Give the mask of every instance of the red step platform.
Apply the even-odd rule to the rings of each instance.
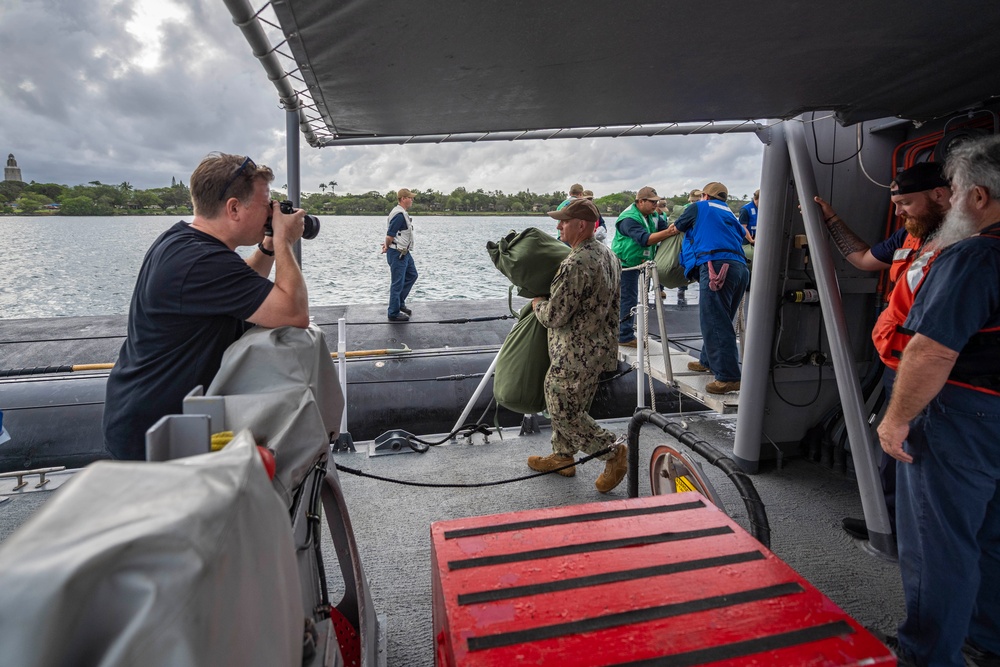
[[[891,652],[854,620],[698,493],[683,493],[438,522],[431,525],[436,662],[442,667],[546,665],[583,667],[724,665],[728,666],[841,665],[887,666],[897,664]]]

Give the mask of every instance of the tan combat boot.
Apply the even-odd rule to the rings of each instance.
[[[600,474],[595,483],[596,489],[601,493],[608,493],[619,485],[627,473],[627,458],[628,450],[623,437],[620,437],[615,443],[617,449],[613,457],[606,461],[606,465],[604,471]]]
[[[561,467],[575,463],[574,457],[557,453],[553,453],[546,457],[536,456],[530,456],[527,461],[529,468],[539,472],[549,472]],[[557,470],[558,474],[567,477],[574,477],[577,469],[573,466],[562,470]]]
[[[740,381],[726,381],[714,380],[706,384],[706,390],[708,393],[720,395],[740,391]]]

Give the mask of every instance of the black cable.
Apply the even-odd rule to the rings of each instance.
[[[501,316],[495,316],[451,319],[447,320],[437,320],[433,321],[429,320],[406,320],[402,322],[396,321],[358,322],[346,322],[345,324],[349,326],[397,325],[402,323],[409,324],[464,324],[480,322],[499,321],[513,319],[518,319],[510,315],[503,315]],[[337,326],[340,322],[331,322],[329,323],[314,323],[319,327]]]
[[[810,124],[814,143],[814,150],[817,162],[827,166],[832,166],[843,163],[854,158],[859,155],[863,147],[864,141],[864,137],[863,132],[856,152],[845,158],[838,160],[828,162],[823,160],[819,157],[819,152],[818,139],[815,127],[815,112],[814,110]],[[834,148],[833,152],[835,153],[836,125],[834,125]]]
[[[522,481],[558,472],[589,461],[612,451],[613,447],[609,446],[595,453],[561,467],[545,472],[540,472],[509,479],[490,482],[457,484],[414,482],[406,480],[400,480],[376,475],[336,464],[337,470],[345,473],[392,483],[409,486],[436,488],[473,488],[495,486]]]
[[[433,381],[441,382],[446,381],[463,381],[469,379],[474,379],[483,377],[486,373],[476,373],[472,374],[460,374],[427,378],[401,379],[372,380],[366,381],[348,381],[347,385],[364,385],[371,384],[394,383],[428,382]]]
[[[127,334],[121,334],[119,335],[91,336],[68,338],[43,339],[23,340],[10,340],[0,341],[0,345],[30,343],[53,342],[72,342],[84,340],[116,339],[125,338]]]
[[[473,424],[467,423],[448,434],[440,440],[436,441],[429,441],[411,434],[405,439],[409,442],[416,442],[423,445],[430,446],[436,446],[441,445],[457,436],[470,437],[475,433],[479,433],[487,436],[491,433],[491,429],[487,424],[480,422]]]

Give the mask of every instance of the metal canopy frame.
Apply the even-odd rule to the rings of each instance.
[[[759,118],[789,119],[809,111],[832,109],[843,124],[891,116],[924,121],[981,104],[1000,95],[1000,52],[991,44],[1000,24],[993,0],[968,0],[959,11],[936,0],[885,0],[876,9],[866,0],[800,4],[793,13],[780,1],[719,0],[711,6],[714,21],[701,3],[636,0],[626,8],[599,0],[576,0],[572,3],[512,3],[502,0],[483,0],[473,3],[409,0],[267,0],[256,10],[248,0],[223,0],[274,85],[284,108],[296,113],[299,128],[311,146],[693,134],[759,130]],[[663,40],[654,39],[649,27],[668,15],[672,25],[691,26]]]

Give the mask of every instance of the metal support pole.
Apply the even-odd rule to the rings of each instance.
[[[745,472],[755,473],[758,466],[775,325],[774,314],[778,299],[777,288],[782,249],[784,204],[787,196],[787,187],[791,176],[786,138],[783,123],[776,123],[770,127],[770,137],[765,147],[762,167],[758,230],[755,241],[753,265],[743,360],[741,388],[733,458]]]
[[[664,372],[667,385],[670,387],[674,387],[674,381],[671,361],[668,344],[669,340],[663,312],[664,308],[663,300],[661,295],[662,289],[659,280],[658,274],[654,267],[652,275],[652,282],[661,343],[662,353],[663,351]]]
[[[850,445],[855,467],[871,547],[880,553],[896,558],[896,546],[891,531],[885,502],[877,472],[871,433],[866,421],[859,380],[850,348],[840,292],[826,231],[817,206],[811,204],[817,193],[813,168],[809,155],[802,122],[793,121],[785,124],[788,137],[788,148],[802,212],[823,315]]]
[[[297,209],[301,204],[300,173],[299,136],[299,117],[297,109],[286,109],[286,162],[288,195],[289,199]],[[298,240],[293,250],[296,260],[302,267],[301,246],[301,240]]]
[[[645,348],[646,314],[648,299],[648,281],[645,267],[639,267],[638,294],[636,309],[636,326],[637,358],[637,369],[636,373],[637,383],[637,408],[645,408],[645,385],[644,362]]]

